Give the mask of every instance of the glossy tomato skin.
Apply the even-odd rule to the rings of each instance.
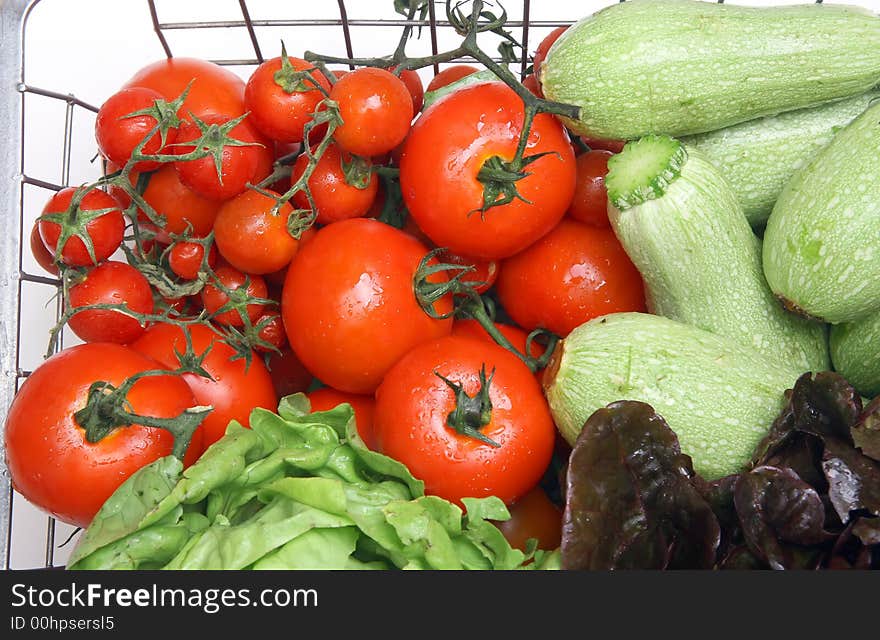
[[[512,546],[521,550],[525,550],[529,539],[536,539],[538,542],[537,549],[552,550],[559,548],[561,541],[562,517],[562,510],[551,501],[540,486],[536,486],[509,507],[510,519],[495,523]]]
[[[468,319],[458,319],[453,323],[452,335],[469,337],[488,342],[492,344],[497,344],[494,339],[476,320]],[[495,323],[496,327],[520,353],[525,353],[527,343],[528,333],[520,328],[512,325]],[[533,341],[531,345],[530,354],[533,358],[538,358],[544,353],[545,349],[540,343]]]
[[[147,203],[165,217],[164,231],[176,234],[183,234],[189,229],[193,237],[206,237],[213,227],[221,202],[202,197],[182,183],[172,163],[164,166],[152,174],[143,196]]]
[[[260,171],[263,163],[260,156],[273,154],[264,143],[265,139],[254,130],[246,121],[242,121],[228,132],[231,139],[250,144],[243,146],[225,145],[222,151],[221,173],[219,177],[213,156],[209,155],[195,160],[177,161],[173,163],[181,183],[202,197],[212,200],[227,200],[243,192],[248,182],[252,182]],[[182,154],[192,152],[195,147],[181,143],[196,141],[203,134],[200,128],[194,121],[186,121],[179,127],[177,152]],[[210,114],[202,120],[207,125],[224,125],[230,118]]]
[[[206,311],[211,315],[210,319],[216,323],[239,327],[244,326],[244,320],[238,310],[232,309],[217,313],[229,300],[227,293],[213,282],[208,282],[200,292],[200,297]],[[214,269],[214,274],[222,286],[230,290],[236,290],[246,285],[249,298],[267,298],[268,288],[265,281],[261,276],[246,274],[228,265],[223,265]],[[266,309],[264,304],[249,302],[246,306],[246,313],[252,322],[256,321]]]
[[[211,348],[202,365],[212,379],[190,373],[183,374],[182,378],[189,386],[198,404],[214,406],[214,410],[206,417],[202,425],[205,449],[224,435],[229,422],[234,419],[247,428],[250,412],[258,406],[273,411],[277,410],[277,400],[271,378],[261,358],[254,356],[248,368],[244,359],[231,360],[235,353],[218,335],[207,326],[195,324],[188,326],[195,355],[201,355]],[[135,350],[153,358],[169,369],[176,369],[181,365],[177,353],[186,353],[186,343],[183,329],[175,325],[160,323],[149,328],[142,337],[129,346]]]
[[[444,251],[439,254],[438,258],[441,262],[457,265],[474,267],[474,271],[464,274],[461,279],[463,283],[471,285],[477,293],[483,294],[492,287],[497,279],[499,266],[499,261],[495,260],[489,260],[478,258],[473,258],[448,251]]]
[[[479,210],[483,205],[483,184],[476,179],[484,163],[495,155],[508,160],[514,157],[524,117],[523,103],[513,90],[498,81],[464,87],[430,106],[415,123],[406,141],[400,163],[400,182],[405,202],[416,223],[436,244],[461,254],[488,259],[508,257],[520,251],[551,230],[564,214],[571,200],[575,183],[574,155],[564,128],[552,115],[541,114],[535,117],[525,156],[551,152],[528,165],[529,175],[515,183],[523,199],[491,208],[481,215]]]
[[[5,432],[6,460],[13,486],[31,502],[61,520],[75,526],[86,527],[97,511],[119,485],[142,466],[172,452],[173,436],[165,430],[135,425],[118,429],[97,443],[87,443],[84,432],[72,416],[85,406],[90,385],[97,381],[105,381],[117,387],[137,372],[163,368],[158,362],[119,344],[94,343],[71,347],[48,359],[29,376],[14,399],[7,416]],[[169,419],[198,404],[186,384],[179,376],[148,376],[135,383],[126,397],[133,413]],[[201,426],[193,436],[184,464],[191,464],[203,450]]]
[[[268,358],[268,368],[275,391],[278,398],[305,391],[310,387],[313,380],[313,376],[298,359],[295,353],[288,346],[283,348],[278,352],[270,352]]]
[[[305,125],[312,120],[312,115],[326,94],[306,80],[301,81],[304,89],[289,93],[276,82],[273,76],[283,68],[281,56],[262,63],[253,73],[248,80],[245,91],[245,102],[252,124],[265,135],[278,142],[296,143],[303,141]],[[302,71],[314,68],[313,64],[301,58],[287,56],[294,71]],[[309,74],[316,84],[329,93],[331,83],[319,72],[314,72]]]
[[[129,161],[134,150],[157,124],[157,120],[150,115],[127,116],[132,113],[152,107],[156,101],[164,98],[157,91],[144,87],[132,87],[120,91],[110,96],[101,106],[96,116],[95,133],[99,149],[103,156],[117,165],[124,166]],[[144,145],[142,153],[146,155],[154,155],[160,153],[163,149],[161,134],[157,131]],[[133,166],[133,170],[139,172],[150,171],[159,167],[161,163],[149,161],[140,161]],[[170,145],[175,142],[177,131],[174,127],[166,132],[165,144]]]
[[[229,264],[242,271],[252,274],[266,274],[280,270],[287,265],[296,253],[299,243],[288,231],[287,222],[294,209],[289,203],[282,204],[277,213],[271,212],[277,200],[252,190],[246,191],[225,202],[218,213],[214,228],[216,245],[220,253]]]
[[[541,327],[564,337],[576,327],[593,318],[615,312],[645,311],[644,287],[640,274],[630,260],[611,229],[597,228],[566,218],[552,232],[524,251],[503,262],[496,287],[502,305],[516,323],[528,331]]]
[[[413,279],[419,263],[428,252],[426,247],[404,232],[372,219],[358,218],[330,224],[318,231],[314,238],[302,246],[289,267],[282,294],[282,314],[291,346],[305,366],[325,384],[350,393],[372,393],[390,367],[409,350],[422,342],[448,334],[451,329],[451,319],[432,319],[419,307],[413,289]],[[447,295],[438,302],[436,309],[441,314],[451,312],[451,301]],[[432,281],[445,281],[445,275],[439,274]]]
[[[319,224],[327,224],[346,219],[365,216],[370,210],[377,196],[379,181],[375,173],[371,174],[365,188],[361,189],[346,182],[342,163],[351,161],[350,155],[335,144],[330,144],[325,150],[308,180],[308,184],[317,210],[317,220]],[[294,163],[291,176],[291,185],[297,181],[304,173],[309,159],[303,154]],[[305,191],[300,190],[293,197],[294,204],[301,209],[311,209],[310,204]]]
[[[238,75],[219,65],[198,58],[173,57],[160,60],[142,67],[123,87],[146,87],[161,93],[168,102],[178,98],[191,83],[189,94],[177,114],[182,118],[186,118],[191,113],[199,117],[215,114],[233,118],[245,113],[244,93],[245,83]]]
[[[427,87],[426,92],[433,91],[453,83],[467,76],[479,71],[475,66],[463,64],[448,67],[440,71],[432,78]]]
[[[257,323],[265,323],[258,333],[258,337],[279,350],[283,348],[287,345],[287,338],[282,319],[279,313],[275,311],[270,311],[258,319]],[[268,347],[256,346],[257,351],[261,352],[274,351]]]
[[[347,393],[339,391],[330,387],[323,387],[307,394],[311,404],[312,412],[331,410],[340,404],[347,403],[351,405],[355,415],[356,427],[359,435],[369,449],[374,450],[375,446],[373,431],[373,419],[375,408],[375,400],[373,396]]]
[[[81,211],[110,210],[86,223],[85,228],[93,244],[96,264],[106,259],[115,252],[122,242],[125,226],[124,218],[117,201],[103,190],[91,189],[82,199],[79,206]],[[88,266],[93,264],[85,245],[79,237],[71,236],[65,243],[61,252],[61,261],[69,266]],[[53,195],[43,208],[42,215],[67,212],[76,191],[75,187],[66,187]],[[42,219],[39,223],[39,232],[45,246],[54,256],[61,234],[61,226],[57,223]]]
[[[39,223],[35,223],[31,231],[29,238],[29,243],[32,255],[38,265],[51,275],[57,276],[61,273],[55,263],[53,254],[47,249],[40,236],[39,229]]]
[[[413,114],[417,114],[422,109],[425,89],[420,77],[416,71],[408,69],[401,72],[399,77],[403,82],[411,96]],[[390,69],[393,73],[394,68]]]
[[[183,280],[194,280],[202,268],[205,249],[203,245],[197,242],[180,241],[173,244],[168,252],[168,263],[173,273]],[[215,245],[211,243],[208,253],[208,266],[213,268],[216,264],[217,256]]]
[[[460,504],[462,498],[496,496],[511,504],[538,483],[552,458],[555,428],[539,385],[528,368],[515,356],[498,346],[466,337],[450,336],[419,345],[402,358],[385,377],[376,392],[374,428],[378,451],[404,463],[414,475],[425,482],[426,492]],[[455,408],[455,394],[437,374],[462,385],[469,396],[479,392],[479,373],[484,364],[487,373],[495,372],[488,391],[492,404],[491,421],[479,431],[500,445],[496,447],[457,432],[447,425],[447,417]]]
[[[139,271],[127,263],[108,260],[87,273],[84,279],[70,288],[69,301],[72,309],[98,304],[111,304],[124,305],[132,311],[142,314],[150,314],[153,310],[153,297],[149,282]],[[106,309],[87,309],[74,313],[68,323],[72,331],[85,342],[111,342],[119,344],[126,344],[138,338],[144,330],[139,321],[118,311]]]
[[[338,103],[343,124],[334,131],[334,137],[342,148],[354,154],[364,156],[375,156],[389,152],[404,140],[409,130],[413,115],[413,99],[403,80],[384,69],[364,67],[346,74],[335,83],[330,93],[330,98]]]
[[[575,192],[568,213],[571,218],[590,225],[605,228],[611,228],[607,213],[607,190],[605,186],[605,177],[608,171],[608,160],[613,155],[610,151],[602,150],[592,150],[579,155],[576,160],[577,170],[577,180]]]

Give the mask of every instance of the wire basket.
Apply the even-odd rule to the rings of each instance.
[[[293,56],[306,49],[344,57],[383,55],[392,52],[405,20],[393,11],[393,0],[339,0],[332,2],[257,0],[77,0],[7,0],[0,5],[0,40],[4,44],[0,65],[0,138],[8,147],[0,157],[0,210],[6,212],[4,233],[0,233],[0,356],[3,376],[0,385],[0,417],[2,421],[21,382],[42,362],[49,329],[56,323],[62,308],[59,281],[46,275],[32,258],[26,236],[52,192],[98,178],[101,169],[95,160],[94,121],[98,106],[142,66],[164,56],[194,56],[228,66],[245,79],[263,59],[278,56],[282,39]],[[76,530],[45,515],[12,489],[5,465],[0,466],[0,562],[5,569],[63,566],[72,548]],[[537,44],[555,27],[571,23],[616,0],[506,0],[507,28],[523,46],[523,57],[510,69],[523,73]],[[442,1],[431,5],[427,18],[416,22],[421,34],[408,45],[409,55],[428,55],[453,47],[459,40],[445,17]],[[737,0],[750,5],[790,4],[809,0]],[[419,71],[425,84],[444,64]],[[483,34],[483,50],[494,50],[493,34]],[[876,10],[880,0],[848,0]],[[64,331],[59,349],[79,341]]]

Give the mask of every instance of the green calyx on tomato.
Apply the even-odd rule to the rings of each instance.
[[[223,185],[223,156],[225,147],[262,146],[260,142],[247,142],[230,137],[230,131],[246,119],[247,113],[222,123],[209,123],[192,114],[189,115],[201,135],[194,140],[178,143],[187,146],[192,146],[193,150],[182,156],[171,157],[178,162],[184,162],[190,160],[196,160],[208,156],[212,157],[217,174],[218,182]]]
[[[455,409],[447,415],[446,424],[458,433],[478,440],[484,443],[497,448],[501,446],[499,443],[484,435],[480,430],[491,422],[492,414],[492,404],[489,392],[490,385],[495,374],[494,368],[487,378],[485,364],[482,364],[479,374],[480,389],[472,396],[468,395],[461,383],[452,381],[435,370],[434,374],[439,378],[444,381],[455,394]]]
[[[477,179],[483,186],[483,202],[482,207],[473,211],[472,213],[479,211],[482,217],[491,207],[507,205],[517,199],[527,204],[533,203],[522,196],[517,190],[516,183],[530,175],[525,169],[528,165],[546,155],[556,153],[552,151],[547,151],[523,158],[519,152],[512,161],[507,161],[499,156],[493,156],[485,161],[477,175]],[[524,129],[527,133],[529,129]]]
[[[169,131],[176,129],[180,126],[182,122],[178,115],[179,110],[188,96],[191,87],[194,80],[192,80],[177,99],[170,102],[163,99],[156,99],[150,107],[130,113],[120,119],[133,118],[139,116],[150,116],[156,120],[156,128],[160,136],[160,149],[165,147],[168,137]],[[134,153],[141,154],[150,137],[144,137],[141,143],[135,147]]]
[[[111,206],[100,208],[88,208],[84,206],[80,206],[85,198],[91,194],[99,194],[100,198],[93,198],[97,203],[99,199],[101,204],[110,204],[114,201],[111,196],[87,187],[80,187],[75,190],[66,211],[44,213],[37,219],[42,223],[50,223],[56,225],[59,229],[54,249],[54,257],[56,264],[63,261],[63,252],[68,240],[75,237],[79,239],[84,246],[92,264],[96,264],[108,256],[97,256],[93,239],[89,229],[89,224],[105,215],[120,211],[118,206]]]
[[[289,94],[316,90],[320,91],[326,95],[326,92],[316,80],[311,76],[312,70],[298,70],[292,65],[284,43],[282,40],[281,49],[281,69],[274,73],[273,78],[276,84],[285,92]]]
[[[341,156],[341,165],[346,184],[361,190],[367,189],[370,185],[372,177],[372,164],[369,158],[352,154],[344,155]]]

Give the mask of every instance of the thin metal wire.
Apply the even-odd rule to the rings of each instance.
[[[338,4],[340,15],[343,34],[347,56],[350,59],[354,57],[351,36],[349,25],[349,21],[347,15],[347,11],[344,0],[338,0]],[[350,69],[353,69],[353,65],[349,65]]]
[[[154,0],[148,0],[149,7],[153,28],[167,57],[169,58],[173,57],[170,47],[166,39],[159,21]]]
[[[22,83],[18,86],[18,90],[23,93],[29,93],[59,100],[82,107],[97,114],[99,108],[84,101],[71,94],[64,94],[50,90],[44,89]]]
[[[521,78],[525,77],[529,59],[528,50],[529,52],[529,27],[530,5],[530,0],[523,0],[523,26],[522,45],[521,68],[520,74]]]
[[[253,47],[258,61],[262,63],[264,60],[251,18],[247,7],[246,0],[239,0],[239,4],[243,15],[250,38]]]

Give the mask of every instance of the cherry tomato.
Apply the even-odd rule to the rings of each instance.
[[[210,114],[223,115],[230,119],[245,113],[244,95],[245,83],[238,75],[221,66],[201,59],[181,57],[173,57],[160,60],[141,68],[123,87],[147,87],[160,93],[169,101],[177,99],[189,85],[187,97],[177,114],[182,118],[187,118],[190,113],[200,117]]]
[[[569,27],[567,26],[559,26],[549,33],[540,43],[535,52],[533,59],[533,68],[536,76],[540,76],[541,66],[550,48]]]
[[[407,89],[410,95],[412,103],[413,114],[417,114],[422,109],[425,90],[420,77],[416,71],[408,69],[401,72],[400,77]],[[396,68],[391,68],[390,71],[394,72]]]
[[[444,251],[439,254],[438,259],[440,262],[466,266],[472,266],[475,270],[464,275],[461,279],[463,283],[471,285],[477,293],[483,294],[490,289],[496,281],[498,273],[498,261],[494,260],[487,260],[479,258],[472,258],[448,251]]]
[[[259,338],[270,344],[279,350],[287,345],[287,338],[282,319],[279,313],[272,311],[262,316],[258,321],[258,324],[268,319],[268,322],[262,327],[258,333]],[[274,350],[257,345],[256,350],[262,352],[270,352]]]
[[[39,231],[39,224],[37,221],[32,228],[29,239],[32,256],[39,266],[52,275],[59,276],[60,272],[58,267],[55,263],[53,254],[47,249],[40,236]]]
[[[323,387],[307,394],[311,404],[312,412],[331,410],[340,404],[347,403],[351,405],[355,415],[356,427],[359,435],[369,449],[375,449],[373,433],[373,418],[375,407],[375,399],[370,395],[363,395],[347,393],[328,387]]]
[[[202,269],[205,250],[201,243],[181,241],[173,244],[168,252],[168,263],[173,273],[183,280],[195,280]],[[211,244],[208,253],[208,266],[212,268],[217,264],[217,252],[214,244]]]
[[[123,305],[132,311],[141,314],[150,314],[153,310],[152,290],[148,281],[138,270],[124,262],[108,261],[89,271],[83,280],[71,287],[69,293],[70,306],[74,310],[90,305],[105,304]],[[84,309],[73,314],[68,323],[72,331],[85,342],[109,342],[125,344],[137,339],[145,330],[138,320],[119,311],[107,309]]]
[[[210,282],[204,286],[200,293],[201,300],[206,311],[211,315],[210,319],[216,323],[239,327],[244,326],[244,320],[237,309],[217,312],[229,302],[229,297],[222,287],[234,292],[247,284],[246,290],[248,298],[266,298],[268,294],[266,282],[261,276],[245,274],[231,266],[223,265],[214,269],[214,274],[221,286],[217,286],[215,282]],[[258,303],[248,303],[245,308],[248,316],[252,322],[261,316],[265,309],[265,305]]]
[[[591,138],[586,136],[581,136],[580,138],[583,143],[592,150],[605,150],[614,153],[620,153],[623,149],[626,143],[626,140],[607,140],[595,138]]]
[[[277,399],[269,373],[259,357],[254,356],[248,366],[243,358],[232,360],[236,352],[207,326],[199,324],[188,325],[195,355],[200,356],[208,352],[201,364],[211,379],[192,373],[182,374],[182,378],[189,386],[198,405],[213,406],[213,411],[206,417],[202,425],[205,449],[223,436],[230,421],[234,420],[248,428],[250,412],[258,406],[273,411],[277,410]],[[179,355],[186,353],[186,339],[182,327],[160,322],[148,329],[141,338],[130,345],[134,349],[156,360],[169,369],[176,369],[180,367]]]
[[[125,226],[123,215],[116,200],[104,191],[92,189],[80,200],[78,218],[91,215],[92,211],[107,210],[106,212],[91,219],[85,225],[85,232],[91,240],[94,251],[94,262],[80,236],[73,235],[68,238],[61,249],[60,260],[69,266],[88,266],[105,260],[116,251],[122,242]],[[60,224],[47,220],[40,220],[38,224],[40,235],[46,248],[55,256],[58,252],[57,246],[63,229]],[[54,194],[43,208],[42,214],[63,213],[67,211],[77,190],[72,187],[67,187]]]
[[[503,262],[496,287],[501,304],[515,322],[527,330],[543,327],[563,337],[576,327],[593,318],[615,312],[646,311],[642,278],[611,229],[597,228],[566,218],[553,231],[524,251]]]
[[[230,138],[248,144],[243,146],[225,145],[222,150],[221,168],[219,178],[213,155],[194,160],[178,161],[173,163],[181,182],[193,191],[204,198],[215,200],[227,200],[243,192],[249,182],[254,182],[257,174],[266,168],[261,168],[261,156],[267,153],[271,156],[272,152],[262,141],[263,139],[246,121],[242,121],[229,131]],[[193,121],[185,121],[178,130],[178,144],[175,148],[179,154],[190,153],[196,148],[191,145],[180,144],[199,139],[204,134],[199,125]],[[222,116],[208,114],[203,121],[207,125],[223,125],[230,119]]]
[[[477,68],[470,65],[462,64],[448,67],[436,74],[429,83],[427,87],[426,92],[434,91],[450,84],[479,71]]]
[[[414,275],[421,260],[428,252],[427,248],[404,232],[372,219],[358,218],[331,224],[321,229],[295,256],[289,268],[282,295],[282,314],[289,341],[297,356],[316,377],[329,386],[351,393],[371,393],[394,363],[417,344],[450,333],[452,319],[432,319],[421,309],[414,294]],[[440,315],[451,311],[451,300],[446,295],[434,306]],[[447,277],[441,273],[430,278],[431,282],[443,282]]]
[[[189,227],[194,237],[205,237],[211,231],[221,203],[201,196],[180,182],[177,172],[172,163],[167,164],[151,175],[143,196],[147,203],[165,218],[163,228],[167,233],[184,234]]]
[[[536,486],[509,507],[510,518],[505,521],[495,522],[512,547],[525,550],[529,539],[536,539],[538,543],[537,548],[544,550],[555,550],[561,545],[562,510],[551,501],[540,486]]]
[[[610,228],[607,212],[607,190],[605,186],[605,177],[608,171],[608,159],[614,154],[604,150],[592,150],[579,155],[576,160],[577,168],[577,181],[574,195],[568,213],[571,218],[598,227]]]
[[[477,178],[485,163],[495,157],[508,162],[514,157],[524,117],[523,103],[513,90],[498,81],[466,87],[431,105],[416,122],[406,142],[400,164],[400,182],[405,202],[416,223],[438,245],[464,255],[489,259],[507,257],[520,251],[551,230],[564,214],[571,200],[575,184],[574,155],[564,129],[557,119],[547,114],[540,114],[534,118],[525,156],[547,153],[527,166],[528,175],[515,183],[520,197],[507,204],[494,206],[483,212],[484,185]]]
[[[245,102],[252,124],[265,135],[277,141],[286,142],[303,142],[305,124],[312,120],[312,115],[325,95],[318,87],[329,93],[331,83],[319,72],[308,72],[309,78],[301,79],[289,85],[282,79],[276,81],[276,76],[282,69],[282,58],[278,57],[263,62],[253,73],[248,80],[245,91]],[[314,64],[300,58],[287,56],[294,72],[303,72],[314,68]]]
[[[327,224],[341,220],[363,216],[368,213],[376,198],[379,182],[374,172],[370,175],[365,188],[347,184],[342,163],[352,161],[350,154],[342,151],[337,144],[329,144],[309,178],[308,183],[317,211],[317,221],[321,224]],[[295,183],[305,171],[309,159],[303,155],[298,158],[293,167],[291,178],[291,184]],[[298,191],[293,198],[294,204],[301,209],[310,209],[310,205],[305,191]]]
[[[276,199],[252,190],[248,190],[222,204],[214,228],[216,245],[223,258],[236,269],[252,274],[265,274],[277,271],[288,264],[297,250],[299,243],[288,231],[288,220],[294,209],[289,203],[284,203],[276,213],[272,212],[276,204]]]
[[[129,476],[142,467],[172,452],[173,436],[166,430],[135,425],[117,428],[99,442],[91,443],[86,440],[85,431],[74,418],[74,414],[85,407],[89,388],[95,382],[104,381],[118,387],[128,378],[143,371],[161,369],[160,363],[127,347],[106,343],[91,343],[68,348],[45,361],[24,381],[9,410],[5,428],[6,463],[14,488],[32,503],[64,522],[85,528],[105,501]],[[129,410],[135,414],[169,419],[198,404],[186,383],[177,375],[146,376],[136,382],[126,396]],[[185,457],[185,464],[191,464],[203,450],[201,426],[195,433]]]
[[[133,152],[146,136],[157,124],[157,119],[149,115],[127,116],[132,113],[152,107],[157,100],[161,100],[163,96],[156,91],[143,87],[132,87],[115,93],[103,103],[97,114],[95,126],[95,134],[99,149],[103,156],[120,167],[125,166],[130,159]],[[154,155],[164,151],[161,134],[157,131],[144,145],[141,152],[146,155]],[[159,167],[160,163],[152,161],[140,161],[133,166],[133,170],[139,172],[151,171]],[[176,141],[177,129],[172,127],[166,132],[165,145],[171,145]]]
[[[365,67],[349,72],[337,81],[330,93],[330,98],[338,103],[343,124],[334,131],[334,137],[341,147],[351,153],[363,156],[374,156],[389,152],[407,136],[413,116],[413,100],[407,87],[400,78],[383,69]]]
[[[523,84],[531,93],[540,98],[544,98],[542,89],[535,75],[536,74],[530,74],[523,79]]]
[[[374,431],[378,450],[405,464],[415,476],[425,482],[426,492],[460,504],[462,498],[495,495],[507,503],[514,502],[537,484],[550,462],[553,451],[555,428],[539,385],[528,368],[518,358],[501,347],[467,337],[448,336],[416,346],[388,372],[376,392]],[[457,406],[457,394],[450,385],[458,385],[467,396],[477,399],[471,416],[462,420],[479,422],[481,388],[492,404],[488,422],[477,429],[479,434],[495,443],[491,444],[455,429],[450,423]],[[481,369],[485,370],[488,388],[487,393],[480,380]],[[458,399],[458,408],[463,408],[462,399]]]
[[[300,392],[305,392],[311,385],[314,378],[289,347],[285,347],[279,352],[269,352],[267,366],[277,397],[280,398]]]

